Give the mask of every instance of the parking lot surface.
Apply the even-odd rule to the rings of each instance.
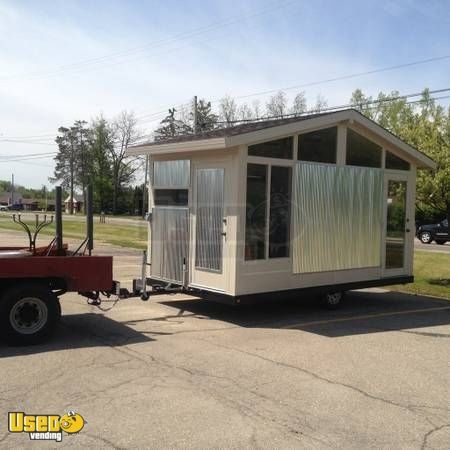
[[[62,297],[63,318],[57,333],[49,343],[25,348],[0,346],[0,446],[4,448],[92,447],[99,448],[304,448],[448,449],[450,438],[450,301],[379,291],[349,292],[342,309],[333,312],[320,310],[313,298],[238,308],[206,302],[181,295],[158,295],[146,302],[136,299],[101,304],[103,310],[87,305],[82,298],[72,294]],[[61,414],[72,409],[83,415],[87,422],[80,434],[64,436],[62,444],[32,442],[26,434],[12,434],[7,431],[7,411],[23,411],[30,414]],[[126,281],[139,274],[140,253],[103,246],[102,252],[116,255],[116,277]]]

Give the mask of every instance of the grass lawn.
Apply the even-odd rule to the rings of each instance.
[[[450,253],[441,253],[415,250],[414,269],[415,282],[411,284],[394,286],[388,288],[398,291],[423,295],[428,295],[446,298],[450,300]]]
[[[98,223],[98,218],[95,218],[94,225],[94,239],[103,242],[119,246],[140,249],[145,249],[147,246],[147,223],[142,221],[142,225],[130,224],[132,225],[110,223],[102,224]],[[86,226],[83,218],[81,221],[65,220],[63,216],[63,229],[64,237],[79,239],[81,243],[86,234]],[[0,230],[3,229],[19,231],[23,231],[22,227],[11,220],[11,214],[7,215],[0,215]],[[39,236],[54,236],[56,227],[52,224],[42,230]],[[33,216],[24,214],[22,218],[27,224],[34,224]],[[38,246],[40,243],[46,244],[46,241],[38,238]],[[26,236],[24,232],[24,242],[26,242]],[[33,225],[30,230],[35,230]]]
[[[415,294],[428,295],[450,299],[450,253],[441,253],[415,250],[414,269],[415,282],[411,284],[392,286],[388,289]],[[133,223],[129,225],[113,223],[100,224],[96,216],[94,223],[94,239],[103,242],[118,246],[139,249],[145,249],[147,245],[147,225],[144,221],[140,224]],[[86,234],[84,218],[80,221],[68,220],[63,220],[64,236],[82,241]],[[0,229],[23,231],[20,226],[12,222],[11,215],[0,214]],[[55,233],[54,224],[42,230],[41,235],[53,236]],[[23,215],[30,221],[27,223],[33,223],[31,215]],[[47,243],[41,239],[41,243]]]

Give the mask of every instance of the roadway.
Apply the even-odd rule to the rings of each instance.
[[[328,448],[363,449],[399,448],[406,449],[446,449],[450,440],[450,301],[378,290],[351,292],[339,312],[320,310],[312,297],[298,301],[237,308],[202,301],[182,295],[159,295],[146,302],[135,299],[103,303],[103,310],[87,305],[82,298],[71,294],[62,298],[63,320],[51,342],[27,348],[11,348],[0,344],[2,391],[0,406],[4,420],[0,420],[0,446],[4,448],[35,448],[37,444],[24,435],[7,433],[7,411],[24,411],[29,413],[62,414],[70,408],[85,416],[87,423],[79,435],[63,436],[63,447],[82,448],[161,448],[324,449]],[[140,258],[139,252],[100,245],[98,252],[115,254],[116,277],[126,282],[136,273]],[[12,243],[13,234],[1,234]],[[61,444],[46,444],[54,448]]]

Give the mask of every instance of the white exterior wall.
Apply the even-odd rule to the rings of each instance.
[[[335,271],[299,274],[294,274],[292,270],[292,244],[289,258],[258,260],[246,261],[244,253],[245,232],[246,170],[248,160],[256,163],[293,166],[297,160],[297,136],[294,135],[294,160],[280,160],[272,158],[247,158],[247,146],[240,146],[241,160],[239,182],[239,191],[240,217],[238,233],[238,240],[241,244],[238,248],[236,265],[237,275],[235,295],[241,295],[336,284],[380,279],[384,277],[413,274],[413,254],[415,227],[414,215],[416,172],[416,167],[412,160],[386,141],[362,127],[351,124],[340,123],[338,127],[337,142],[337,165],[345,165],[346,157],[346,130],[348,126],[382,147],[382,167],[384,167],[385,155],[386,150],[412,164],[410,171],[384,170],[385,176],[390,175],[401,178],[405,177],[408,183],[406,207],[410,232],[405,235],[405,268],[387,271],[383,269],[385,260],[386,200],[383,201],[382,233],[381,246],[381,265],[377,267],[361,268]],[[383,199],[386,199],[386,183],[384,183]]]
[[[398,275],[412,275],[413,267],[413,244],[415,228],[414,214],[416,167],[412,159],[385,140],[363,127],[348,122],[336,124],[326,124],[323,128],[338,126],[337,143],[337,165],[345,165],[346,153],[346,127],[348,126],[379,145],[383,148],[382,162],[384,167],[386,149],[412,164],[410,171],[401,171],[385,170],[385,174],[406,178],[408,182],[407,201],[407,214],[410,232],[406,234],[405,259],[406,263],[405,270],[389,271],[383,270],[385,255],[385,230],[382,235],[380,252],[382,263],[380,267],[302,274],[292,274],[292,247],[288,258],[246,261],[244,257],[245,235],[246,200],[247,144],[224,150],[218,149],[189,152],[171,152],[167,154],[152,155],[151,161],[164,160],[189,159],[191,163],[191,184],[189,196],[190,222],[189,282],[191,282],[194,268],[193,251],[195,244],[195,219],[193,211],[192,187],[195,181],[194,172],[196,167],[206,164],[214,168],[214,164],[226,163],[228,168],[225,177],[226,202],[224,214],[227,221],[223,266],[226,280],[223,292],[230,295],[241,295],[333,284],[371,280]],[[252,162],[292,166],[297,162],[297,136],[291,132],[288,136],[294,136],[294,160],[281,160],[270,158],[251,157]],[[149,186],[149,202],[150,208],[154,207],[151,183]],[[383,230],[386,228],[386,201],[384,201],[383,220]],[[151,227],[149,227],[149,257],[151,257]],[[264,141],[285,137],[277,135],[271,138],[264,136]]]
[[[236,273],[237,228],[238,216],[237,200],[239,179],[239,153],[237,147],[225,150],[217,150],[183,153],[173,153],[166,155],[158,155],[152,156],[151,161],[162,161],[182,159],[190,159],[190,180],[189,197],[190,219],[189,266],[188,280],[191,285],[194,277],[195,264],[194,260],[195,232],[195,215],[193,206],[193,188],[195,181],[195,168],[202,167],[226,164],[225,179],[226,204],[224,206],[224,217],[227,221],[226,230],[226,237],[223,243],[223,262],[222,269],[225,279],[225,284],[224,289],[219,288],[215,290],[231,295],[235,295]],[[154,207],[153,190],[151,182],[148,187],[149,193],[149,205],[150,209]],[[149,224],[148,252],[151,261],[151,224]],[[214,290],[212,283],[214,283],[213,277],[211,277],[211,283],[207,287]],[[208,276],[207,271],[204,271],[206,282]],[[151,267],[148,275],[151,277]]]

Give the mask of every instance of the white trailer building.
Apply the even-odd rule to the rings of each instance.
[[[303,290],[319,290],[330,303],[339,301],[341,292],[349,289],[412,282],[413,257],[415,186],[417,169],[432,169],[436,166],[432,160],[355,110],[344,110],[336,112],[249,123],[207,132],[139,145],[129,149],[129,155],[151,155],[149,235],[150,283],[170,283],[217,300],[239,302],[252,298],[283,296]]]

